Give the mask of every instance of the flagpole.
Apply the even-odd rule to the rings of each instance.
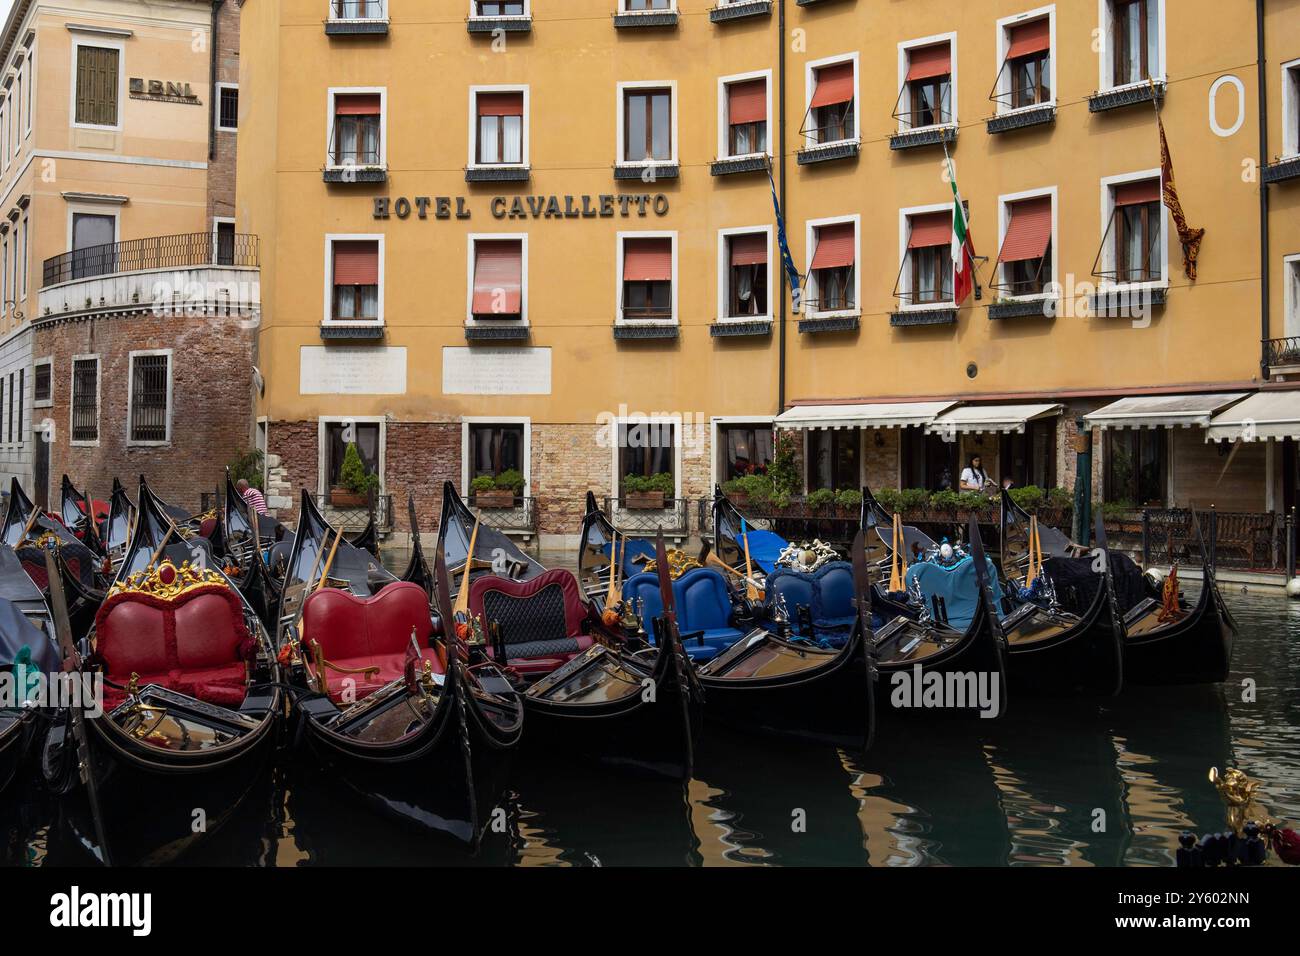
[[[943,149],[949,179],[953,186],[955,204],[960,207],[962,216],[966,229],[966,241],[970,246],[973,254],[973,242],[970,242],[969,232],[970,220],[965,208],[961,204],[960,192],[956,188],[955,172],[947,146],[946,139],[940,135],[940,143]],[[982,287],[978,279],[978,268],[977,257],[971,254],[972,290],[976,302],[982,298]]]

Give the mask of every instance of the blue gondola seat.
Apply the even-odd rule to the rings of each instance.
[[[726,582],[719,571],[712,568],[698,568],[688,572],[673,582],[673,593],[679,629],[686,651],[692,659],[701,663],[711,659],[743,637],[745,632],[733,626],[731,601]],[[652,621],[663,614],[657,574],[643,571],[627,579],[623,588],[623,598],[639,600],[646,630],[653,636]]]

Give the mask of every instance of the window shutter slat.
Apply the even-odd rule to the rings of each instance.
[[[730,125],[735,125],[762,122],[767,119],[767,94],[766,81],[762,79],[731,84],[727,87],[728,99],[728,120]]]
[[[908,53],[908,64],[907,81],[943,76],[951,73],[951,48],[948,42],[911,49]]]
[[[909,249],[947,245],[951,244],[952,228],[952,213],[947,211],[911,216],[911,232],[908,244]]]

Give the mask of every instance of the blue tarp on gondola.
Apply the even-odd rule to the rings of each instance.
[[[621,576],[625,578],[645,570],[646,563],[655,559],[656,547],[653,542],[643,539],[621,537],[617,544],[621,559]],[[600,549],[602,554],[609,555],[611,550],[611,544],[607,541]]]
[[[906,575],[906,582],[909,588],[917,584],[931,609],[936,596],[942,598],[947,614],[949,625],[956,630],[965,631],[973,620],[979,601],[979,589],[976,566],[972,557],[967,556],[950,566],[928,561],[910,565]],[[987,579],[991,584],[997,581],[996,570],[991,560],[986,557]]]
[[[742,558],[742,567],[746,539],[748,540],[749,552],[752,562],[766,574],[772,574],[782,551],[788,546],[788,542],[776,533],[769,531],[751,529],[741,535],[737,542]]]

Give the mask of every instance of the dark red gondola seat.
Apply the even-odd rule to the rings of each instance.
[[[591,637],[582,633],[582,623],[588,614],[578,584],[572,573],[563,569],[552,569],[524,582],[494,576],[484,576],[473,580],[470,587],[469,606],[470,614],[481,617],[487,627],[494,621],[500,625],[509,665],[525,675],[541,675],[549,673],[590,647],[593,642]],[[489,646],[489,652],[495,658],[495,648]]]
[[[445,671],[437,652],[429,646],[432,628],[428,598],[420,586],[410,582],[396,582],[369,598],[362,598],[340,589],[322,588],[309,596],[304,604],[301,637],[309,651],[318,644],[325,659],[339,669],[326,668],[326,678],[331,698],[342,701],[350,696],[359,701],[404,674],[408,647],[414,630],[421,657],[430,661],[436,674]]]
[[[243,605],[234,590],[217,584],[203,584],[171,599],[130,591],[113,594],[101,606],[96,616],[96,651],[103,663],[107,680],[126,687],[133,671],[139,675],[139,687],[156,684],[213,704],[237,709],[246,696],[247,668],[241,652],[251,638],[243,617]],[[125,690],[104,685],[105,708],[110,710],[126,698]]]
[[[198,534],[202,537],[210,539],[217,526],[217,520],[213,517],[209,517],[204,519],[201,523]]]

